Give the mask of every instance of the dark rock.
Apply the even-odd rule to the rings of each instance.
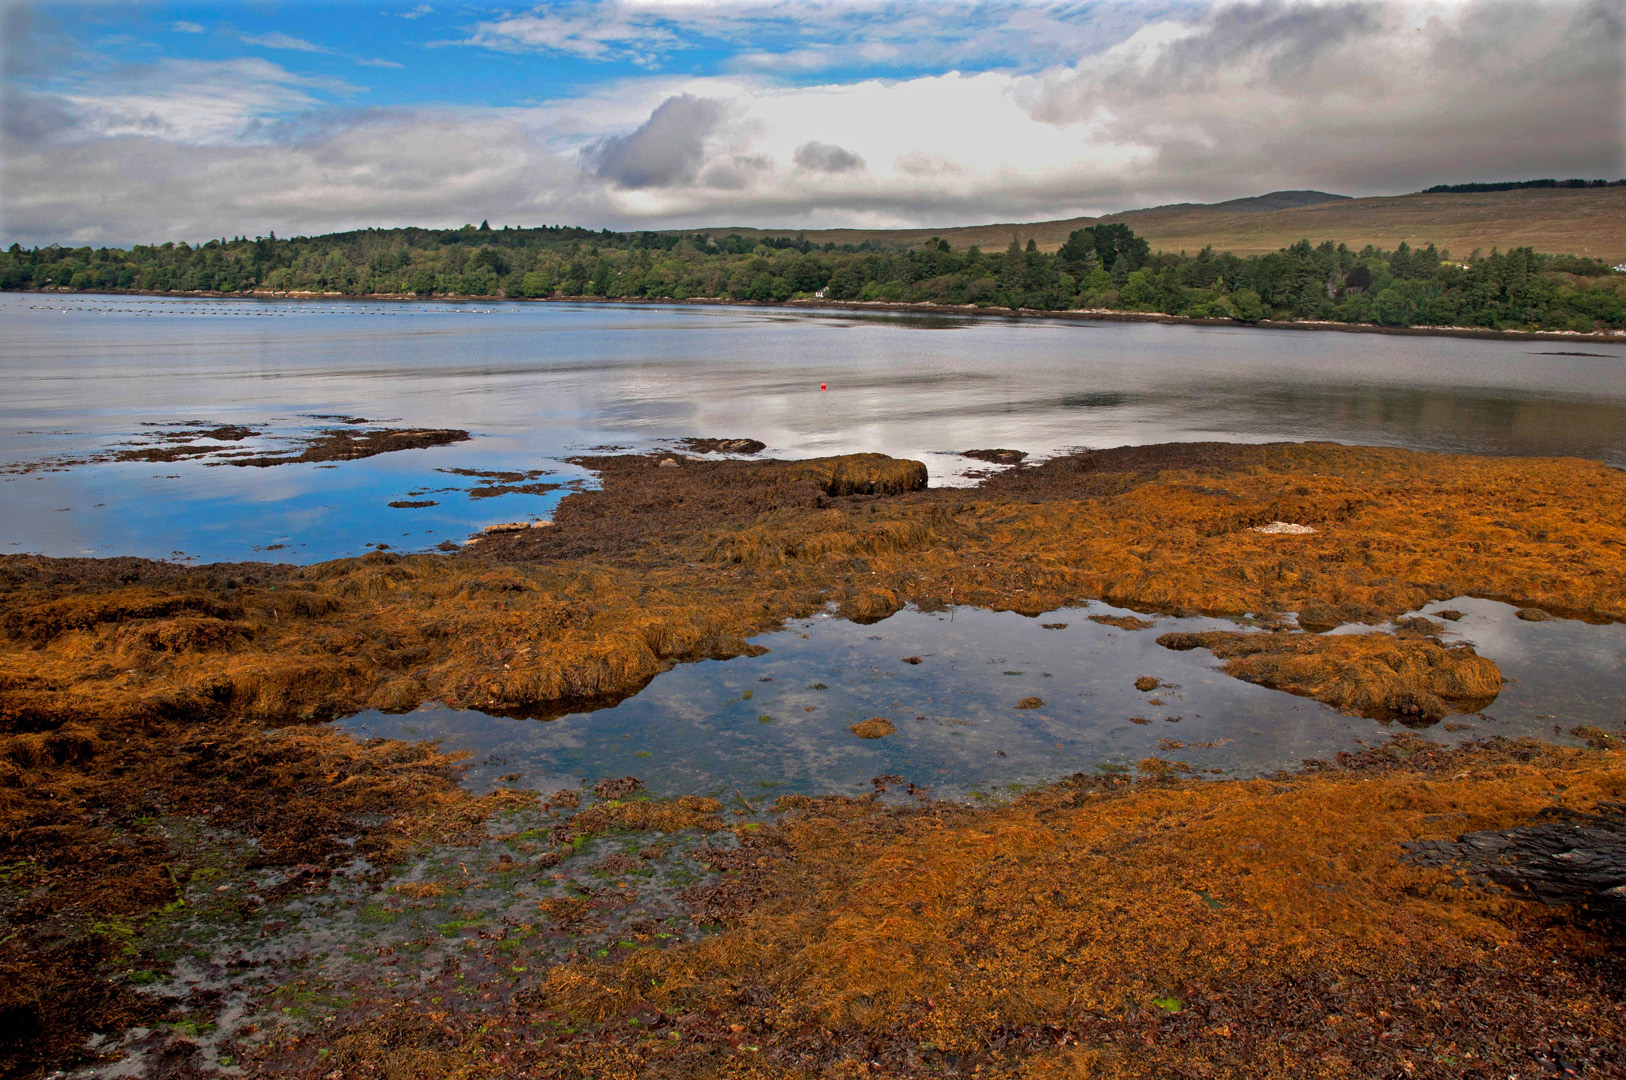
[[[1405,844],[1409,860],[1421,865],[1459,869],[1471,878],[1494,883],[1524,898],[1550,906],[1574,905],[1584,910],[1588,917],[1607,921],[1618,931],[1626,931],[1626,804],[1603,803],[1592,814],[1559,807],[1538,813],[1530,823],[1506,830],[1468,833],[1452,841],[1419,841]]]

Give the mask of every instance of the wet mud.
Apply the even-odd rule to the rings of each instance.
[[[1494,691],[1495,665],[1394,620],[1433,601],[1472,595],[1593,622],[1626,621],[1626,476],[1591,461],[1456,457],[1341,446],[1192,444],[1082,453],[1003,470],[974,489],[928,489],[923,465],[869,454],[789,463],[630,455],[582,458],[603,486],[564,498],[548,528],[493,534],[450,555],[372,555],[308,567],[238,564],[191,568],[137,560],[0,559],[0,862],[8,937],[0,943],[0,1052],[13,1072],[69,1059],[88,1033],[161,1020],[128,977],[126,947],[185,891],[186,850],[145,823],[181,815],[252,840],[265,868],[318,884],[361,852],[371,866],[396,866],[407,845],[473,828],[518,796],[471,797],[456,785],[456,764],[428,747],[354,740],[312,724],[369,707],[401,712],[426,701],[541,717],[628,696],[675,662],[748,653],[746,637],[832,606],[857,622],[966,604],[1033,615],[1096,598],[1137,611],[1251,616],[1265,630],[1206,641],[1239,675],[1380,717],[1422,720]],[[562,1024],[527,1034],[540,1075],[853,1075],[865,1060],[898,1077],[983,1067],[982,1075],[1161,1075],[1197,1062],[1212,1075],[1313,1075],[1312,1062],[1327,1075],[1392,1075],[1417,1045],[1523,1076],[1482,1016],[1432,1001],[1520,1001],[1508,1041],[1593,1063],[1621,1042],[1619,961],[1554,916],[1464,888],[1436,889],[1388,854],[1398,840],[1515,826],[1558,797],[1583,809],[1626,793],[1617,749],[1494,748],[1473,759],[1400,741],[1406,763],[1354,762],[1285,786],[1179,780],[1178,762],[1148,765],[1137,783],[1080,779],[988,811],[917,801],[904,810],[845,800],[792,804],[756,877],[772,885],[723,937],[604,965],[559,965],[493,1024]],[[465,1013],[414,1028],[396,1013],[334,1025],[283,1052],[282,1067],[321,1076],[384,1045],[418,1076],[430,1060],[493,1075],[531,1050],[495,1046]],[[1314,635],[1328,611],[1373,633]],[[1587,1003],[1588,1025],[1562,1029],[1559,1000]],[[663,829],[654,822],[605,810],[609,829]],[[1261,534],[1254,527],[1276,521],[1314,526],[1313,534]]]

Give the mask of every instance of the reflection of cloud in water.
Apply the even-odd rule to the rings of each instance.
[[[1473,643],[1476,651],[1498,663],[1507,681],[1498,699],[1485,711],[1500,722],[1485,732],[1512,735],[1551,735],[1551,721],[1536,722],[1536,716],[1551,716],[1565,728],[1583,724],[1614,726],[1626,720],[1626,677],[1626,625],[1612,624],[1596,626],[1565,618],[1531,622],[1518,619],[1512,606],[1488,600],[1460,598],[1427,606],[1423,613],[1453,608],[1464,613],[1464,619],[1447,625],[1446,641],[1465,640]]]
[[[1173,652],[1155,644],[1161,632],[1229,626],[1215,619],[1159,619],[1156,629],[1131,633],[1091,623],[1085,615],[1114,609],[1095,605],[1048,614],[1044,621],[1069,623],[1062,631],[1018,615],[959,608],[952,619],[908,610],[870,627],[821,616],[756,639],[772,651],[760,657],[680,665],[619,706],[548,722],[515,720],[429,706],[400,718],[369,712],[342,723],[371,735],[444,737],[446,748],[472,752],[471,786],[483,788],[516,771],[530,787],[637,774],[657,793],[863,792],[876,774],[896,774],[948,796],[1046,781],[1081,770],[1124,769],[1151,754],[1227,775],[1258,775],[1378,741],[1397,729],[1225,676],[1207,651]],[[1447,741],[1491,735],[1551,735],[1551,714],[1567,726],[1620,720],[1619,672],[1626,663],[1626,626],[1594,627],[1568,621],[1520,622],[1506,605],[1462,598],[1430,608],[1455,607],[1467,615],[1451,632],[1474,639],[1512,680],[1486,716],[1457,716],[1471,728],[1456,734],[1435,725],[1426,737]],[[874,715],[895,723],[895,734],[874,741],[854,738],[847,726]],[[1144,674],[1170,685],[1150,693],[1136,691],[1131,683]],[[1044,700],[1041,708],[1017,711],[1014,703],[1031,695]]]
[[[740,308],[159,301],[165,319],[125,313],[140,301],[63,300],[108,312],[64,314],[0,295],[8,333],[0,339],[0,463],[67,455],[148,422],[206,418],[253,425],[312,412],[392,417],[399,426],[460,427],[477,433],[469,443],[314,469],[243,470],[177,463],[142,474],[99,466],[0,484],[9,549],[64,554],[86,547],[162,557],[178,547],[206,559],[250,558],[268,538],[289,534],[301,562],[359,552],[371,540],[423,547],[552,506],[520,497],[504,505],[449,503],[404,519],[385,505],[412,487],[435,486],[434,467],[532,468],[588,447],[614,443],[640,449],[687,435],[761,438],[780,457],[873,450],[928,460],[936,483],[984,466],[942,452],[977,446],[1017,448],[1038,459],[1065,447],[1202,439],[1247,441],[1311,438],[1453,450],[1580,454],[1626,465],[1626,405],[1619,356],[1532,356],[1527,343],[1466,339],[1126,324],[962,319],[903,316]]]
[[[1039,781],[1104,766],[1126,768],[1150,753],[1189,761],[1196,767],[1249,773],[1296,765],[1303,757],[1329,753],[1375,725],[1220,675],[1206,653],[1173,653],[1155,645],[1156,632],[1128,633],[1090,623],[1080,609],[1059,614],[1070,628],[1051,632],[1013,613],[958,610],[953,619],[907,611],[871,628],[822,617],[758,639],[772,650],[762,657],[681,665],[618,707],[550,722],[518,721],[430,707],[401,718],[368,712],[345,723],[373,734],[399,735],[409,725],[422,737],[445,737],[447,749],[468,749],[479,763],[469,779],[478,787],[516,770],[541,787],[543,777],[639,774],[658,792],[725,791],[735,787],[814,792],[867,790],[869,777],[891,772],[946,793]],[[847,725],[874,715],[897,724],[895,735],[870,741],[853,738]],[[1158,707],[1130,684],[1142,673],[1172,684]],[[1213,627],[1217,620],[1164,620],[1160,629]],[[1015,710],[1014,703],[1033,694],[1045,700],[1042,709]],[[1164,738],[1180,739],[1191,749],[1160,750]],[[901,664],[904,654],[924,657],[919,666]]]

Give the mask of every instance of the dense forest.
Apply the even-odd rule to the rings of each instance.
[[[801,238],[744,239],[736,235],[598,232],[568,227],[493,230],[484,224],[455,230],[367,230],[314,237],[227,239],[117,249],[14,246],[0,254],[0,288],[7,290],[194,292],[222,294],[307,292],[349,295],[692,299],[707,298],[780,302],[798,298],[962,305],[1041,310],[1100,309],[1241,320],[1311,319],[1399,326],[1433,325],[1590,331],[1626,327],[1626,277],[1595,260],[1539,254],[1526,247],[1456,260],[1431,246],[1383,251],[1304,241],[1275,253],[1243,258],[1206,249],[1195,254],[1155,253],[1124,224],[1102,224],[1078,230],[1053,255],[1013,243],[1003,252],[956,250],[940,239],[911,247],[868,241],[861,245],[814,245]]]

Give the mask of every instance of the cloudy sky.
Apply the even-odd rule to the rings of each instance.
[[[1,0],[0,242],[93,244],[326,231],[359,226],[566,223],[618,228],[742,225],[894,227],[1058,218],[1181,201],[1212,201],[1285,188],[1316,188],[1354,195],[1394,194],[1461,180],[1626,175],[1626,0],[1312,0],[1010,3],[975,0],[638,0],[503,7],[472,3],[269,2],[79,5]]]

